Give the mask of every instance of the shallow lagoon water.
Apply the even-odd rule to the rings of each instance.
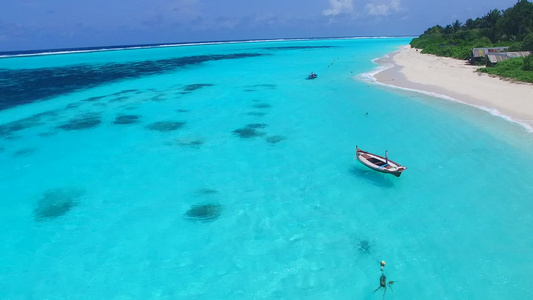
[[[533,185],[533,139],[522,127],[471,107],[410,92],[373,85],[357,79],[358,75],[376,68],[371,60],[410,42],[408,38],[283,41],[185,46],[0,59],[1,79],[34,70],[68,76],[34,93],[45,97],[16,96],[0,110],[0,216],[2,242],[0,248],[0,288],[4,299],[106,299],[382,299],[381,291],[372,293],[379,285],[379,261],[385,260],[387,279],[397,281],[384,299],[524,299],[532,297],[533,239],[528,237],[532,225]],[[369,152],[389,152],[390,158],[409,167],[400,178],[370,171],[353,159],[356,145]],[[319,75],[317,79],[305,80],[311,70]],[[122,68],[110,75],[104,71]]]

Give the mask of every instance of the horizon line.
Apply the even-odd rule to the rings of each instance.
[[[316,37],[294,38],[277,38],[230,40],[199,41],[195,42],[172,42],[158,43],[136,44],[111,45],[89,46],[77,47],[57,48],[16,50],[8,51],[0,51],[0,58],[7,58],[23,56],[53,55],[75,53],[124,50],[161,47],[184,46],[232,43],[255,42],[280,41],[315,40],[324,39],[346,39],[369,38],[401,38],[418,37],[418,35],[392,35],[390,36],[350,36],[328,37]]]

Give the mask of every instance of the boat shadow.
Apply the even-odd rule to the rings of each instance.
[[[352,166],[349,170],[349,174],[359,179],[361,179],[374,185],[380,187],[386,188],[390,188],[394,186],[393,180],[391,180],[390,175],[385,174],[381,173],[368,169],[364,169],[357,166]]]

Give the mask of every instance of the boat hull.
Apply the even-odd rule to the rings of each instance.
[[[364,165],[371,169],[382,173],[391,174],[397,177],[401,175],[403,171],[407,169],[407,167],[401,165],[385,157],[364,151],[356,147],[357,151],[356,154],[356,158]]]

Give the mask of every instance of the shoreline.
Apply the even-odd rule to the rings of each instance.
[[[497,116],[518,124],[525,128],[528,132],[533,133],[533,84],[509,81],[483,73],[475,72],[481,66],[473,66],[466,61],[445,57],[439,57],[428,54],[423,54],[407,45],[383,57],[373,60],[381,66],[372,72],[366,74],[373,82],[391,87],[409,90],[475,107]]]

